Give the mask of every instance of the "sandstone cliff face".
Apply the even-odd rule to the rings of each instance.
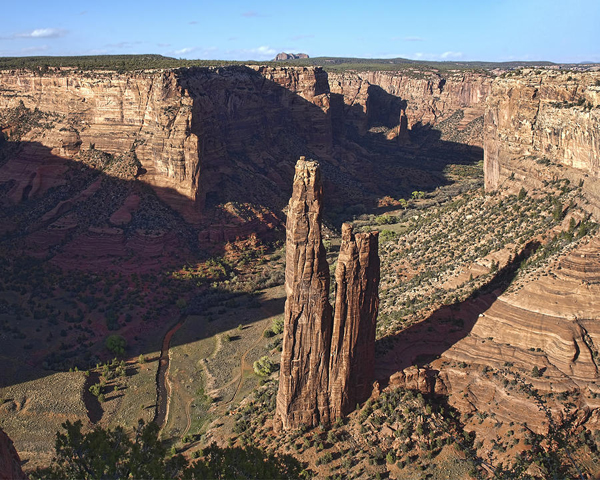
[[[342,226],[342,239],[336,272],[336,294],[331,347],[330,376],[329,381],[331,418],[341,418],[355,409],[356,404],[364,401],[370,396],[374,377],[374,351],[376,324],[379,300],[378,293],[380,270],[378,252],[378,232],[354,234],[349,223]]]
[[[185,215],[189,221],[197,221],[207,195],[213,203],[232,201],[254,201],[259,204],[266,191],[273,193],[284,187],[289,190],[288,176],[293,172],[293,162],[280,162],[280,158],[297,158],[300,150],[322,155],[331,148],[331,122],[328,114],[329,96],[326,72],[314,67],[229,67],[225,68],[202,68],[123,74],[113,72],[80,74],[63,72],[40,76],[27,72],[16,71],[0,73],[0,112],[18,109],[20,105],[42,117],[20,140],[46,147],[54,157],[72,158],[94,146],[98,150],[119,156],[134,150],[141,165],[139,178],[154,187],[161,198]],[[1,181],[20,173],[18,181],[20,191],[26,188],[49,159],[38,150],[30,149],[7,164]],[[240,189],[249,182],[240,182],[239,171],[249,172],[256,177],[252,188]],[[9,123],[0,126],[9,135],[20,126]]]
[[[485,100],[491,89],[492,79],[487,76],[469,73],[444,75],[430,72],[418,77],[397,72],[346,72],[329,74],[330,89],[333,96],[339,95],[344,105],[335,104],[336,108],[332,113],[335,123],[343,122],[347,128],[352,129],[360,135],[364,135],[372,126],[383,125],[392,128],[399,124],[401,111],[405,109],[406,120],[410,129],[426,124],[435,125],[460,111],[457,128],[461,130],[484,113]],[[474,138],[473,145],[481,145],[481,139]]]
[[[0,480],[19,480],[28,478],[23,472],[20,465],[21,461],[18,454],[13,445],[13,443],[7,435],[0,428]]]
[[[569,178],[573,181],[584,180],[584,189],[592,210],[597,216],[600,203],[600,163],[600,85],[600,74],[596,72],[573,74],[545,71],[541,73],[526,72],[521,76],[496,79],[487,101],[484,131],[484,164],[486,188],[491,190],[512,186],[505,181],[510,177],[516,179],[519,185],[541,186],[543,182],[554,178]]]
[[[279,390],[277,398],[276,423],[287,430],[301,425],[314,426],[343,416],[370,396],[373,381],[375,330],[378,307],[379,266],[377,233],[366,233],[354,235],[349,225],[344,225],[342,242],[336,276],[337,289],[334,316],[328,299],[329,289],[329,268],[321,238],[321,223],[323,190],[319,164],[301,157],[296,166],[293,192],[288,209],[286,249],[286,302]]]
[[[172,201],[170,190],[186,199],[195,200],[198,185],[199,165],[197,138],[190,133],[192,99],[181,90],[174,72],[162,72],[118,75],[114,73],[81,75],[76,74],[39,76],[19,71],[0,74],[0,110],[18,107],[21,102],[30,110],[38,109],[46,120],[32,129],[20,139],[27,142],[38,142],[56,156],[70,158],[93,145],[98,149],[113,154],[121,154],[134,149],[145,172],[144,178],[150,185],[165,188],[161,192]],[[42,165],[46,158],[34,154],[12,160],[26,164],[31,169],[32,163]]]

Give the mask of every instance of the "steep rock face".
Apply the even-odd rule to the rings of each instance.
[[[332,99],[338,94],[339,98],[332,113],[335,123],[343,122],[344,126],[362,136],[373,126],[383,125],[392,128],[399,124],[400,112],[404,109],[408,126],[412,129],[420,125],[435,125],[459,112],[461,117],[456,128],[463,130],[470,123],[483,115],[486,98],[491,88],[492,78],[483,75],[468,73],[446,75],[430,72],[419,77],[398,72],[346,72],[328,74]],[[481,145],[481,138],[476,136],[471,143],[475,145]]]
[[[302,157],[297,163],[292,197],[288,206],[286,249],[286,293],[285,316],[279,389],[277,400],[277,417],[286,430],[302,424],[313,425],[328,423],[330,418],[328,392],[329,360],[332,329],[332,310],[328,300],[329,286],[329,268],[321,238],[321,224],[323,188],[319,166],[316,162],[306,160]]]
[[[378,233],[374,232],[354,234],[351,225],[345,223],[342,228],[342,239],[336,272],[336,289],[335,310],[331,348],[330,375],[329,381],[331,418],[338,418],[350,413],[358,403],[365,401],[370,396],[374,374],[374,354],[376,322],[378,309],[378,288],[380,276],[380,269],[378,253]]]
[[[0,110],[18,108],[21,102],[25,108],[38,111],[45,118],[20,139],[27,142],[36,142],[49,149],[51,154],[58,157],[70,158],[91,146],[112,154],[121,154],[134,149],[145,172],[144,179],[175,206],[182,206],[182,201],[176,202],[177,195],[195,202],[198,184],[199,165],[197,138],[190,133],[192,99],[181,90],[174,72],[122,74],[74,74],[38,76],[28,72],[17,71],[0,73]],[[31,169],[33,165],[43,165],[47,158],[33,154],[20,156],[11,161],[18,164],[15,169]]]
[[[314,426],[343,416],[351,411],[357,403],[366,400],[371,392],[373,378],[376,318],[378,310],[379,263],[377,233],[365,233],[354,235],[350,225],[345,224],[336,276],[335,316],[328,299],[329,289],[329,268],[321,238],[321,219],[323,190],[319,164],[301,157],[296,166],[293,192],[288,209],[286,251],[286,302],[279,390],[277,398],[276,425],[288,430],[302,425]]]
[[[189,221],[197,222],[206,198],[213,204],[231,201],[261,203],[261,199],[274,197],[282,189],[286,198],[294,163],[277,160],[283,158],[297,158],[302,150],[318,156],[327,154],[332,143],[327,74],[317,67],[251,67],[200,68],[121,74],[113,72],[80,74],[63,71],[40,76],[21,71],[0,72],[0,113],[26,108],[39,117],[19,138],[27,144],[24,150],[4,166],[0,181],[18,180],[15,193],[30,189],[34,178],[60,182],[61,173],[54,166],[51,174],[38,170],[47,168],[48,156],[70,159],[93,148],[120,156],[133,150],[140,164],[139,178],[152,186],[163,200],[186,216]],[[18,131],[21,126],[5,118],[0,127],[9,136]],[[255,177],[251,185],[239,176],[242,171]],[[15,201],[21,201],[19,194],[14,194]]]
[[[488,97],[484,125],[484,161],[485,187],[490,190],[520,186],[542,186],[543,182],[554,178],[568,178],[572,181],[583,180],[583,188],[590,206],[589,210],[598,215],[600,203],[600,97],[600,72],[570,74],[550,71],[540,73],[526,72],[520,77],[497,78]],[[505,181],[510,178],[518,180],[513,185]]]
[[[0,429],[0,480],[19,480],[28,478],[23,472],[21,468],[21,461],[17,452],[14,447],[13,443],[10,438],[6,435],[2,429]]]

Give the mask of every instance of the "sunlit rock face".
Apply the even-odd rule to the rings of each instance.
[[[286,303],[280,378],[277,406],[276,424],[285,429],[295,428],[301,425],[314,426],[320,423],[326,424],[352,411],[356,404],[367,399],[371,393],[374,363],[375,331],[378,303],[379,266],[377,233],[363,233],[354,235],[350,225],[344,225],[342,241],[336,274],[336,287],[335,316],[328,299],[330,282],[329,269],[321,236],[321,225],[323,190],[319,163],[301,158],[297,163],[292,197],[288,206],[286,252]]]

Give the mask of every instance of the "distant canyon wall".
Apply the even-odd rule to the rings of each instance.
[[[359,135],[364,135],[371,127],[378,126],[395,127],[399,122],[400,111],[405,110],[409,129],[413,129],[422,126],[432,126],[450,118],[453,114],[460,113],[455,128],[462,130],[472,121],[484,115],[485,101],[491,90],[492,78],[488,75],[474,73],[452,72],[443,75],[436,72],[427,71],[420,73],[386,72],[374,71],[372,72],[329,73],[329,81],[332,98],[332,116],[336,127],[350,129]],[[481,146],[481,134],[468,143]]]
[[[558,178],[568,178],[573,182],[582,181],[589,210],[600,219],[600,72],[566,73],[551,71],[527,72],[522,75],[496,79],[487,100],[484,128],[484,161],[485,185],[488,190],[503,188],[512,189],[531,186],[542,186],[543,182]]]
[[[224,68],[199,68],[170,71],[119,74],[114,72],[92,73],[62,72],[40,76],[30,72],[16,71],[0,73],[0,112],[16,109],[21,105],[42,117],[20,139],[26,142],[42,144],[53,155],[70,158],[91,147],[116,155],[133,150],[141,164],[141,179],[154,187],[165,201],[191,219],[201,210],[207,196],[248,184],[240,179],[249,172],[256,177],[251,191],[242,191],[237,200],[247,193],[250,201],[278,185],[289,187],[280,177],[293,176],[293,159],[305,152],[323,154],[331,145],[327,75],[319,68],[290,68],[228,67]],[[6,120],[0,127],[9,136],[23,127]],[[35,155],[27,155],[24,163],[36,163]],[[295,132],[294,138],[289,138],[289,131]],[[38,163],[43,164],[45,158],[38,158]]]
[[[344,141],[360,142],[360,137],[373,127],[405,129],[425,125],[436,125],[460,110],[457,128],[482,115],[483,101],[490,89],[491,79],[483,75],[455,73],[446,77],[430,72],[419,77],[393,72],[362,72],[328,73],[318,67],[287,67],[231,66],[127,73],[60,71],[43,75],[22,71],[0,71],[0,115],[21,105],[43,117],[29,126],[20,140],[47,148],[30,149],[19,164],[8,169],[23,173],[21,182],[31,182],[48,152],[59,157],[72,158],[92,147],[116,155],[134,151],[141,165],[139,178],[155,188],[160,197],[191,220],[197,220],[205,204],[213,205],[230,201],[264,204],[271,209],[285,205],[294,173],[294,159],[306,154],[344,169]],[[0,126],[8,136],[23,127],[10,122],[4,114]],[[474,143],[481,143],[481,137],[476,135]],[[351,176],[356,176],[355,170],[347,170]],[[401,123],[401,112],[407,112]]]

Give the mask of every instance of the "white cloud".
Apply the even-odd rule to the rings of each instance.
[[[250,18],[259,16],[257,12],[255,11],[249,11],[242,13],[242,16],[248,18]]]
[[[253,54],[254,53],[261,55],[272,55],[276,54],[276,50],[267,46],[260,46],[260,47],[250,50]]]
[[[440,61],[457,60],[463,58],[463,53],[461,52],[447,51],[440,54],[436,53],[429,53],[417,52],[412,55],[407,55],[406,58],[412,58],[418,60]]]
[[[178,55],[182,55],[193,52],[193,51],[197,50],[197,47],[187,47],[177,50],[176,49],[173,53]]]
[[[196,46],[192,47],[186,47],[176,50],[167,53],[167,54],[182,57],[188,58],[192,58],[190,54],[193,54],[193,58],[202,59],[208,58],[212,58],[215,52],[219,51],[218,47],[213,46],[207,47],[201,47]]]
[[[36,29],[30,32],[26,32],[13,35],[19,38],[56,38],[63,37],[67,32],[66,30],[54,28],[43,28],[39,29]]]
[[[458,52],[448,51],[443,53],[442,53],[440,57],[443,59],[458,59],[463,57],[463,53],[462,52]]]
[[[260,46],[260,47],[248,49],[241,49],[229,50],[225,52],[227,58],[238,60],[270,60],[276,55],[277,51],[269,46]]]

